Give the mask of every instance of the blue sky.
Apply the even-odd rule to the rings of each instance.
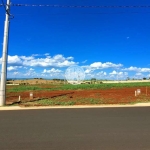
[[[12,6],[11,11],[15,18],[10,20],[9,44],[8,57],[8,69],[7,78],[33,78],[37,77],[48,78],[64,78],[65,69],[72,65],[79,65],[84,69],[86,77],[89,79],[94,77],[98,79],[111,79],[116,80],[117,78],[122,79],[131,78],[140,79],[144,77],[149,78],[150,76],[150,18],[150,8],[70,8],[48,7],[30,7],[20,6],[22,7]],[[53,1],[49,0],[12,0],[12,4],[40,4],[63,5],[88,5],[98,6],[102,5],[111,6],[128,5],[150,5],[150,0],[128,0],[124,1],[120,0],[78,0],[74,1],[70,0],[57,0]],[[2,52],[3,35],[5,15],[4,8],[0,6],[0,34],[1,50]]]

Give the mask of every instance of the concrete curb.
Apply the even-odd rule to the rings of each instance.
[[[28,107],[12,106],[8,106],[0,107],[0,111],[9,110],[29,110],[44,109],[66,109],[81,108],[112,108],[127,107],[150,107],[150,103],[137,103],[135,104],[127,104],[123,105],[119,104],[109,105],[82,105],[66,106],[41,106],[35,107],[37,106],[33,107]]]

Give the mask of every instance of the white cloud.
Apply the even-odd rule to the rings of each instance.
[[[93,70],[91,69],[86,69],[85,72],[86,73],[88,74],[93,72]]]
[[[116,75],[123,76],[121,75],[126,76],[128,75],[128,72],[118,72],[114,70],[115,71],[113,71],[110,73],[108,74],[112,75]]]
[[[143,76],[143,74],[141,73],[136,73],[135,76]]]
[[[128,72],[124,72],[124,75],[127,76],[128,76]]]
[[[92,73],[97,70],[100,69],[116,68],[119,68],[123,66],[122,64],[116,64],[109,62],[103,63],[99,62],[95,62],[91,64],[86,66],[82,66],[84,69],[85,67],[85,73],[87,74]]]
[[[25,56],[20,56],[20,57],[23,61],[27,60],[28,61],[33,60],[35,58],[32,56],[27,56],[29,57]]]
[[[130,71],[138,71],[138,68],[136,67],[131,66],[131,67],[123,69],[121,70]]]
[[[119,68],[123,66],[122,64],[116,64],[109,62],[104,63],[98,62],[96,62],[92,64],[91,63],[90,67],[99,69],[110,68]]]
[[[150,68],[140,68],[131,66],[131,67],[123,69],[121,70],[129,71],[142,72],[150,72]]]
[[[121,79],[121,78],[126,79],[128,76],[128,72],[118,72],[118,78]]]
[[[20,69],[18,68],[22,68],[22,66],[10,66],[6,68],[8,69],[6,70],[10,71],[14,71]]]
[[[15,66],[11,66],[7,67],[8,72],[9,71],[12,71],[17,70],[17,67]]]
[[[22,65],[22,61],[20,57],[16,55],[14,56],[12,56],[8,55],[8,63],[9,65],[18,66]],[[2,59],[2,57],[0,60],[1,63]]]
[[[108,74],[106,72],[102,71],[100,72],[99,72],[95,75],[100,76],[106,76]]]
[[[14,72],[13,75],[18,75],[20,73],[18,72]]]
[[[110,74],[109,72],[110,77],[115,77],[120,79],[124,79],[128,76],[128,72],[118,72],[114,70],[114,72],[113,70]]]
[[[107,74],[105,71],[104,73],[105,77]]]
[[[21,66],[36,67],[36,66],[41,67],[69,67],[69,66],[78,64],[78,63],[73,61],[73,57],[69,57],[65,58],[64,56],[59,54],[60,55],[56,55],[52,57],[47,55],[45,55],[49,57],[41,58],[36,58],[32,55],[33,56],[17,56],[19,55],[12,56],[8,55],[8,64],[12,66]],[[1,63],[2,59],[2,57],[0,60]]]
[[[117,75],[118,73],[114,70],[114,71],[108,74],[112,75]]]
[[[51,55],[48,53],[43,54],[46,56],[47,56]]]
[[[38,56],[42,56],[39,54],[32,54],[32,57]]]
[[[118,72],[118,75],[123,75],[125,73],[121,72]]]
[[[44,69],[42,73],[61,73],[62,71],[58,69],[53,68],[49,70],[45,69]]]
[[[38,77],[45,76],[46,78],[47,74],[45,73],[51,73],[47,76],[49,77],[57,77],[55,76],[59,77],[58,75],[61,75],[60,77],[61,77],[62,79],[62,74],[63,75],[61,70],[55,68],[55,67],[59,68],[64,67],[68,67],[73,65],[77,65],[78,63],[73,61],[74,58],[72,56],[68,57],[63,57],[65,56],[58,54],[60,55],[50,56],[48,53],[44,55],[34,54],[30,56],[20,56],[16,55],[12,56],[8,55],[8,68],[7,66],[8,73],[8,77],[13,77],[15,76],[13,72],[13,71],[18,72],[20,72],[16,75],[19,77]],[[44,67],[54,67],[50,70],[44,70],[46,71],[42,74],[40,70]],[[2,59],[3,58],[0,58],[0,62]],[[41,57],[38,57],[39,56]]]
[[[140,72],[150,72],[150,68],[140,68]]]
[[[19,77],[62,77],[64,73],[63,72],[63,71],[59,69],[62,67],[67,67],[78,64],[78,62],[75,62],[73,57],[72,56],[68,57],[66,57],[60,54],[52,56],[48,53],[44,54],[34,54],[30,56],[20,56],[16,55],[12,56],[8,55],[8,67],[7,67],[9,78],[10,76],[14,76],[16,75],[12,72],[20,72],[16,74]],[[83,65],[87,60],[86,60],[82,62],[82,65],[84,66],[80,66],[85,70],[86,77],[93,77],[98,78],[109,79],[111,78],[116,79],[116,76],[123,79],[128,76],[131,78],[131,75],[133,78],[133,72],[135,72],[134,77],[140,78],[145,76],[150,76],[150,75],[147,74],[150,73],[150,68],[146,68],[131,66],[128,68],[121,69],[123,68],[120,67],[124,66],[120,63],[116,64],[111,62],[104,62],[106,63],[98,62],[94,62],[88,65]],[[110,72],[110,69],[114,69],[114,71]],[[53,69],[45,69],[49,67]],[[2,60],[0,57],[0,61]],[[104,71],[101,70],[105,69],[104,70]],[[43,71],[40,70],[42,69]]]
[[[53,57],[40,58],[29,60],[25,60],[23,63],[23,65],[28,66],[37,67],[35,66],[46,67],[66,67],[77,64],[76,62],[70,60],[70,56],[69,58],[66,58],[62,55],[56,55]]]
[[[59,55],[55,55],[53,58],[54,60],[58,60],[61,61],[61,62],[66,60],[62,55],[58,54]]]
[[[67,60],[73,60],[75,58],[71,57],[67,57]]]
[[[147,77],[150,78],[150,74],[148,74]]]
[[[34,71],[34,69],[32,68],[30,68],[30,71]]]

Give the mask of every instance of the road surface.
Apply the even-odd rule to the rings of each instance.
[[[135,107],[131,108],[94,108],[72,109],[55,109],[33,110],[20,110],[0,111],[0,150],[150,150],[150,107]]]

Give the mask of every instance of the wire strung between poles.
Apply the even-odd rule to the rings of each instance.
[[[13,6],[17,6],[17,7],[21,6],[28,7],[51,7],[66,8],[150,8],[150,5],[133,5],[135,6],[129,5],[119,5],[121,6],[113,5],[115,6],[111,5],[113,6],[109,5],[111,6],[107,5],[109,6],[105,5],[94,5],[96,6],[92,5],[57,5],[43,4],[14,4],[12,3],[9,5]],[[3,6],[3,4],[0,4],[0,6]]]

